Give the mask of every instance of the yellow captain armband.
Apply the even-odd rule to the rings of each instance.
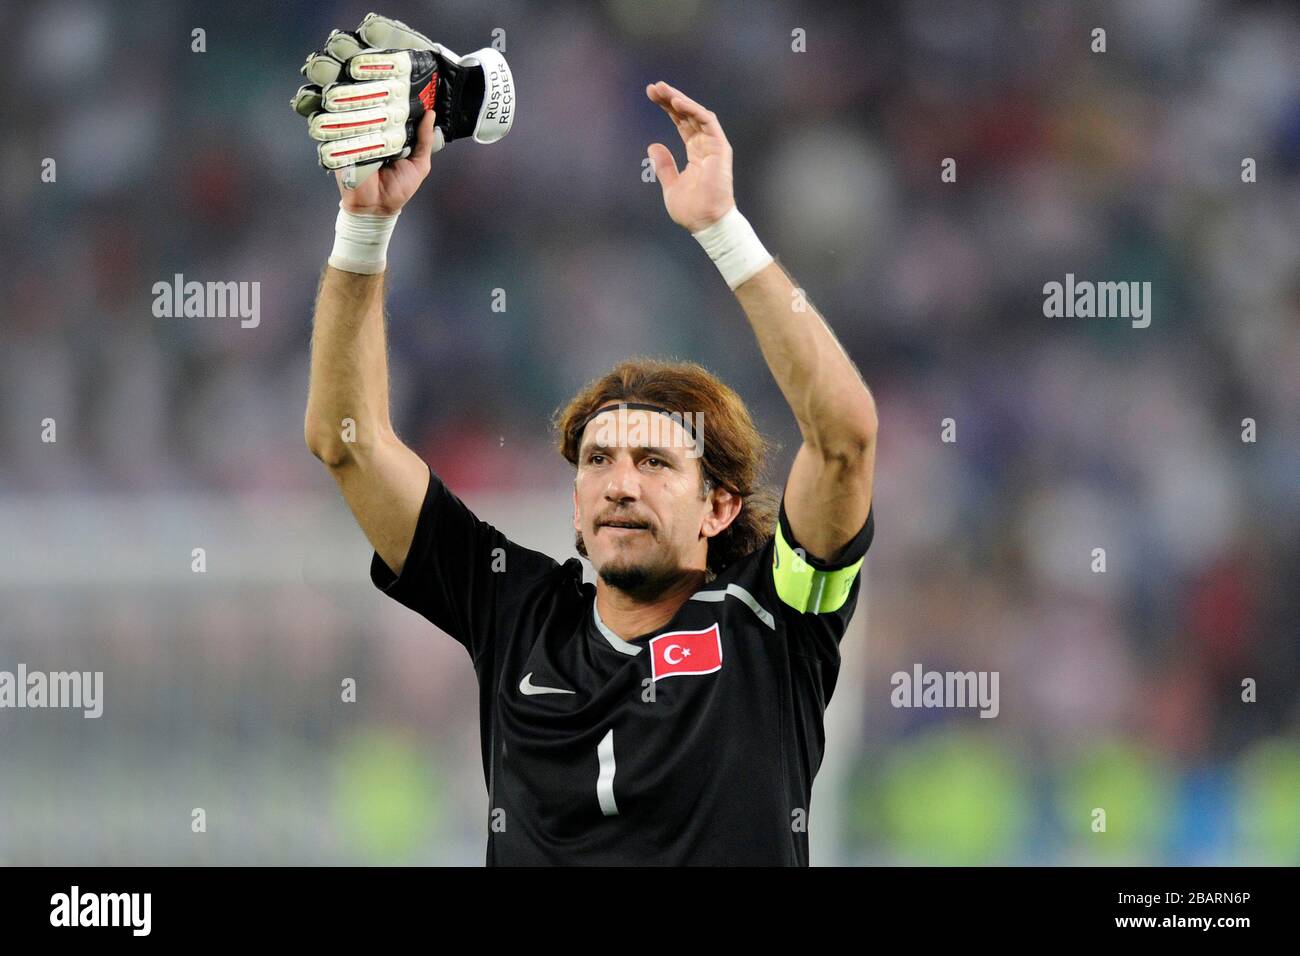
[[[853,583],[863,564],[863,557],[845,567],[832,570],[819,570],[808,563],[803,556],[789,544],[781,527],[782,522],[778,522],[774,545],[772,572],[776,591],[782,601],[801,613],[827,613],[839,610],[846,602]]]

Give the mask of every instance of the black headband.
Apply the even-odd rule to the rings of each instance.
[[[669,417],[681,425],[694,442],[696,437],[686,414],[678,412],[672,412],[660,406],[646,403],[632,402],[619,402],[600,407],[588,415],[575,429],[575,435],[580,437],[591,420],[604,412],[630,409],[654,411]]]

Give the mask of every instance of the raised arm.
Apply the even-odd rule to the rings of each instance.
[[[671,219],[691,231],[714,259],[747,315],[764,357],[795,416],[803,439],[785,488],[786,514],[796,540],[814,557],[832,562],[865,524],[871,501],[877,426],[875,402],[854,365],[820,315],[764,249],[735,205],[732,183],[732,150],[714,114],[664,82],[647,86],[647,96],[664,109],[677,128],[686,147],[688,166],[679,172],[669,150],[659,142],[648,147]]]
[[[802,312],[792,306],[801,299],[786,272],[774,261],[734,290],[755,333],[766,362],[795,415],[803,440],[792,466],[785,490],[786,513],[795,538],[814,557],[833,561],[864,525],[870,506],[875,458],[876,416],[875,403],[855,367],[820,315],[806,301]]]
[[[310,451],[329,469],[371,545],[393,572],[398,574],[406,561],[429,480],[428,466],[395,435],[389,415],[389,388],[383,308],[383,251],[380,247],[404,204],[412,197],[429,170],[435,116],[431,110],[422,119],[417,147],[409,158],[388,164],[351,191],[340,186],[342,211],[353,216],[323,275],[315,309],[310,370],[310,386],[303,433]]]

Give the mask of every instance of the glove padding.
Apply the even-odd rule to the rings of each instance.
[[[468,136],[481,143],[495,142],[509,132],[514,116],[514,86],[508,66],[500,53],[488,47],[463,58],[399,22],[370,12],[354,33],[333,30],[323,50],[309,55],[300,72],[309,80],[290,101],[296,111],[309,119],[309,134],[321,143],[318,150],[320,164],[327,169],[345,169],[344,186],[353,189],[387,161],[411,155],[420,120],[427,109],[436,112],[433,152],[440,151],[447,142]]]

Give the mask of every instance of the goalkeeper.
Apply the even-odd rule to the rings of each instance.
[[[484,104],[510,80],[503,64],[457,57],[396,22],[369,18],[355,34],[337,35],[305,70],[311,83],[294,100],[321,146],[320,161],[337,172],[341,200],[335,240],[316,303],[305,433],[310,451],[326,466],[374,549],[370,572],[375,585],[464,645],[478,679],[488,864],[808,864],[809,803],[824,744],[823,718],[840,670],[839,646],[860,595],[862,561],[875,532],[871,500],[876,437],[875,404],[850,358],[735,207],[731,148],[715,115],[665,82],[644,89],[681,135],[688,163],[681,170],[662,143],[648,147],[668,214],[700,243],[734,293],[803,436],[779,502],[759,487],[764,445],[739,395],[695,363],[625,361],[578,393],[556,416],[559,450],[576,469],[571,513],[577,549],[594,566],[597,584],[584,583],[580,559],[557,560],[517,544],[473,513],[395,433],[390,417],[383,305],[386,249],[401,211],[427,177],[433,152],[461,137],[488,142],[505,134]],[[341,157],[327,137],[354,97],[378,93],[383,111],[364,114],[376,127]]]

